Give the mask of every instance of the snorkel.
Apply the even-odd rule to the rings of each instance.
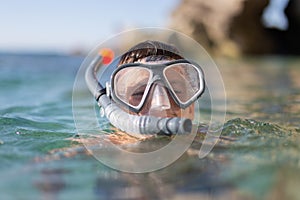
[[[180,134],[186,134],[191,132],[192,128],[192,121],[189,119],[177,117],[165,118],[161,117],[147,116],[141,116],[135,115],[128,113],[123,110],[113,101],[106,95],[106,88],[100,84],[97,78],[97,74],[103,66],[107,59],[102,50],[102,53],[98,54],[88,67],[86,71],[85,76],[86,83],[90,91],[93,95],[97,102],[99,107],[104,111],[105,115],[111,124],[117,128],[125,132],[134,136],[139,137],[144,135],[163,134],[167,135]]]

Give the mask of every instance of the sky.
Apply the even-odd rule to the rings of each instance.
[[[34,52],[38,51],[63,52],[68,52],[80,49],[89,50],[93,48],[106,39],[125,30],[134,28],[153,27],[163,27],[167,26],[172,12],[179,4],[180,0],[87,0],[25,0],[0,0],[0,51],[29,51]],[[271,8],[265,15],[264,18],[269,20],[266,24],[271,27],[276,26],[283,29],[287,27],[288,25],[282,12],[273,12],[277,9],[284,6],[287,0],[273,0]]]
[[[66,52],[78,49],[91,49],[109,37],[122,31],[134,28],[151,27],[164,27],[168,24],[172,10],[178,5],[179,0],[84,0],[49,0],[45,1],[39,0],[0,0],[0,23],[1,27],[0,36],[0,51],[51,51]]]
[[[285,9],[289,1],[290,0],[271,0],[269,6],[266,8],[262,17],[262,19],[266,27],[276,27],[281,30],[284,30],[288,28],[288,20],[284,13],[284,9]]]

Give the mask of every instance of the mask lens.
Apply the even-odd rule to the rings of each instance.
[[[186,103],[191,99],[199,92],[200,88],[200,80],[201,78],[198,70],[194,65],[187,63],[182,63],[178,64],[175,64],[167,67],[164,71],[164,75],[177,99],[182,103]]]
[[[142,102],[145,98],[146,94],[145,93],[151,74],[150,71],[144,68],[138,67],[127,67],[117,72],[114,78],[114,90],[116,97],[128,105],[132,106],[133,107],[139,107]]]

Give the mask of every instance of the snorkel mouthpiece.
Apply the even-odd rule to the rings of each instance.
[[[86,82],[89,89],[97,100],[99,106],[103,108],[106,116],[112,125],[121,130],[127,133],[137,137],[141,137],[142,135],[161,134],[169,135],[176,134],[187,134],[191,132],[192,126],[192,121],[189,119],[176,117],[172,118],[165,118],[150,116],[139,116],[130,114],[126,112],[116,105],[105,93],[105,89],[98,81],[97,77],[97,73],[101,67],[104,63],[103,56],[100,50],[100,54],[96,56],[96,57],[87,68],[85,75]]]
[[[143,122],[145,122],[143,126],[140,126],[141,133],[144,134],[150,133],[155,134],[157,134],[155,133],[169,135],[176,134],[186,134],[191,132],[192,127],[192,123],[190,119],[180,118],[176,117],[172,118],[160,118],[149,116],[143,116],[144,118]]]
[[[112,125],[127,133],[132,135],[138,137],[142,135],[163,134],[167,135],[178,134],[187,134],[191,132],[192,127],[192,123],[190,119],[180,118],[176,117],[172,118],[163,118],[151,116],[139,116],[130,114],[126,112],[121,109],[105,95],[102,95],[99,99],[98,103],[103,107],[106,116]]]

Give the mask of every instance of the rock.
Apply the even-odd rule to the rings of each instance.
[[[300,33],[300,0],[290,0],[288,5],[285,11],[285,13],[289,21],[289,27],[284,36],[285,45],[284,47],[287,51],[288,52],[283,52],[293,54],[300,55],[300,37],[299,39]]]
[[[196,1],[194,0],[183,0],[179,6],[173,11],[172,18],[171,27],[176,29],[187,34],[197,40],[207,50],[215,52],[219,51],[223,48],[222,45],[230,46],[230,54],[236,54],[236,45],[229,40],[228,35],[229,28],[229,24],[232,19],[241,9],[242,3],[241,5],[242,0],[233,0],[229,1],[217,0],[209,0],[211,1],[201,0]]]
[[[244,54],[257,54],[270,53],[275,47],[273,43],[273,39],[269,35],[267,31],[264,27],[262,23],[262,17],[264,9],[268,6],[268,0],[253,0],[249,1],[245,0],[242,4],[241,9],[237,15],[233,17],[229,23],[229,33],[228,37],[239,47],[239,51]]]
[[[290,25],[287,31],[264,27],[262,20],[262,16],[265,9],[269,5],[269,0],[209,0],[182,0],[178,7],[173,12],[170,27],[185,33],[198,41],[205,49],[214,54],[220,55],[236,56],[242,54],[299,54],[299,38],[298,38],[300,27],[299,19],[300,11],[299,0],[290,0],[289,4],[286,10],[286,14]]]

